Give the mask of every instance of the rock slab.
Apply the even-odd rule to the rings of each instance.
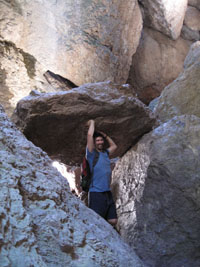
[[[69,165],[77,164],[81,163],[85,152],[87,131],[86,122],[90,119],[95,119],[98,131],[100,130],[111,136],[118,146],[117,153],[113,156],[122,156],[137,140],[141,136],[145,133],[150,131],[156,122],[154,116],[148,108],[143,103],[133,96],[131,88],[127,85],[121,86],[108,82],[103,83],[89,84],[60,93],[44,94],[34,97],[28,97],[21,100],[18,104],[12,119],[20,128],[28,139],[32,141],[35,145],[39,146],[51,156],[56,158]]]

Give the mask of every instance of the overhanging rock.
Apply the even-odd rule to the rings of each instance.
[[[56,93],[42,94],[35,96],[29,96],[21,100],[18,104],[12,119],[22,131],[28,139],[48,153],[50,156],[60,160],[65,163],[73,165],[80,163],[84,154],[86,143],[86,137],[87,131],[86,122],[90,119],[95,119],[96,125],[96,129],[102,131],[111,136],[118,146],[118,150],[114,156],[121,156],[145,133],[149,132],[157,121],[149,109],[133,95],[128,85],[119,86],[108,82],[101,82],[103,83],[88,84],[63,92]]]

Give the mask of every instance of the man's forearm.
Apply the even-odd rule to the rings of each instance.
[[[117,145],[115,143],[111,138],[112,137],[110,137],[104,133],[102,132],[101,132],[104,137],[107,141],[109,145],[109,148],[108,148],[110,152],[111,155],[117,148]]]
[[[87,123],[89,124],[88,135],[93,137],[94,132],[95,128],[95,121],[93,120],[91,120]]]
[[[89,127],[87,135],[87,147],[90,152],[92,152],[94,147],[93,135],[94,133],[95,128],[95,124],[94,120],[89,120],[87,124]]]

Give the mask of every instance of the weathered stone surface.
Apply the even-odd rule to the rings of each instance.
[[[193,6],[199,9],[200,11],[200,1],[198,0],[188,0],[188,5]]]
[[[184,115],[179,117],[175,117],[162,125],[143,137],[136,146],[126,153],[127,154],[118,161],[113,172],[113,188],[116,198],[117,211],[119,216],[119,226],[121,235],[131,246],[135,248],[139,256],[146,262],[148,266],[166,266],[170,267],[179,266],[200,266],[200,253],[199,249],[200,227],[199,223],[200,217],[200,118],[192,115]]]
[[[1,36],[6,40],[14,42],[16,46],[33,55],[45,68],[68,79],[75,84],[80,85],[89,82],[93,82],[109,80],[122,83],[126,82],[131,62],[132,56],[135,52],[138,44],[142,27],[142,21],[139,7],[136,0],[119,1],[91,0],[63,0],[51,1],[47,0],[41,1],[8,1],[4,0],[0,2],[1,13],[0,18],[1,22],[0,29]]]
[[[47,84],[42,74],[43,70],[41,66],[33,56],[16,47],[14,43],[3,41],[0,40],[0,102],[4,107],[9,116],[12,114],[17,102],[23,97],[29,95],[30,91],[36,89],[44,92],[47,91],[55,91],[51,86]]]
[[[85,123],[90,119],[95,119],[97,128],[111,136],[118,146],[115,156],[120,156],[125,153],[130,146],[141,136],[145,133],[150,131],[155,123],[155,119],[153,115],[147,107],[130,93],[131,90],[128,85],[124,85],[120,86],[109,82],[88,84],[82,86],[65,92],[48,94],[41,94],[41,96],[23,98],[18,104],[12,119],[20,128],[29,140],[30,140],[36,145],[41,147],[51,156],[59,158],[62,162],[68,165],[82,162],[82,159],[85,152],[87,128]]]
[[[175,41],[170,40],[169,38],[162,34],[156,31],[146,28],[144,28],[140,43],[136,53],[133,57],[132,65],[130,70],[128,82],[134,87],[139,97],[144,103],[148,104],[151,100],[160,95],[165,86],[172,82],[179,74],[183,68],[183,63],[186,56],[188,52],[191,42],[180,38]]]
[[[185,16],[184,21],[184,27],[183,25],[181,36],[186,39],[193,41],[197,41],[200,40],[200,11],[197,9],[191,6],[188,6]]]
[[[69,266],[73,267],[84,266],[128,266],[144,266],[128,245],[123,242],[109,224],[88,208],[69,192],[68,183],[57,171],[52,165],[52,161],[48,157],[40,148],[36,147],[23,136],[7,118],[1,107],[0,109],[0,215],[1,225],[0,242],[1,246],[0,259],[0,267],[6,267],[11,266],[22,267],[33,266],[37,267],[56,266],[60,267]]]
[[[192,45],[190,50],[185,60],[184,67],[184,71],[180,74],[178,78],[164,89],[161,95],[155,108],[155,112],[161,121],[166,121],[174,116],[185,114],[192,114],[200,117],[200,104],[199,106],[200,100],[200,42],[197,42]]]
[[[70,81],[61,76],[54,73],[50,71],[48,71],[44,73],[44,77],[45,77],[49,84],[51,84],[53,88],[57,89],[59,91],[63,91],[71,89],[77,87],[77,86]]]
[[[145,23],[147,26],[159,31],[168,36],[174,40],[176,40],[180,35],[181,30],[187,6],[188,0],[177,1],[173,1],[169,0],[170,1],[160,0],[139,0],[139,2],[143,5],[144,9],[145,19]]]

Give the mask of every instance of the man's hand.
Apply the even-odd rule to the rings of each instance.
[[[102,134],[105,139],[107,136],[104,132],[100,131],[97,131]]]
[[[86,126],[90,127],[91,123],[94,123],[94,120],[89,120],[88,122],[87,120]]]

